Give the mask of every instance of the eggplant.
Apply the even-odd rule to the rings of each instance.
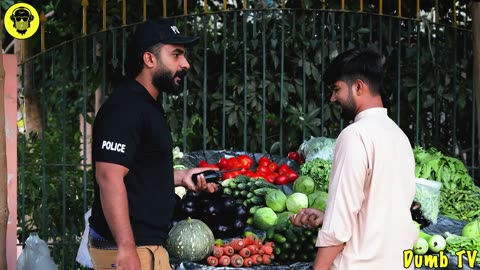
[[[218,203],[214,201],[209,201],[211,202],[207,202],[202,209],[202,214],[205,216],[209,217],[213,217],[217,216],[221,214],[221,207],[219,207]]]
[[[227,213],[232,213],[235,208],[235,202],[234,198],[228,195],[224,195],[219,198],[219,203],[221,204],[222,210],[223,211],[224,211]]]
[[[239,232],[242,232],[245,228],[246,226],[246,222],[244,220],[240,219],[235,219],[233,223],[233,229],[234,229]]]
[[[212,231],[216,239],[217,238],[228,238],[233,237],[235,236],[235,232],[232,230],[232,226],[231,226],[224,224],[216,224],[212,226],[211,227]]]
[[[238,219],[247,220],[249,216],[249,213],[246,207],[242,204],[236,204],[235,208],[234,206],[234,211],[236,214],[236,216]]]

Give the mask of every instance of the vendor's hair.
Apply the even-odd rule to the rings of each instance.
[[[359,49],[355,48],[346,51],[338,55],[330,64],[324,74],[323,78],[326,85],[334,84],[337,80],[342,80],[346,82],[350,85],[358,79],[362,80],[369,85],[372,94],[377,95],[381,94],[381,88],[383,83],[385,58],[380,53],[375,50],[370,48],[364,49]]]

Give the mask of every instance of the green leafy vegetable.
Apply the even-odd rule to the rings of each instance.
[[[301,165],[300,170],[300,175],[308,176],[312,178],[315,183],[315,191],[323,191],[327,192],[328,190],[329,180],[331,169],[332,162],[328,160],[318,159],[313,160],[305,163]]]
[[[461,236],[449,233],[450,232],[445,232],[444,237],[445,235],[446,244],[447,242],[446,250],[453,255],[458,252],[463,250],[467,250],[472,251],[477,250],[480,254],[480,237],[469,237]],[[477,256],[475,262],[476,260],[476,264],[480,264],[480,256]]]
[[[419,146],[416,146],[413,150],[415,157],[416,167],[415,171],[416,177],[438,181],[442,183],[442,190],[449,189],[456,189],[467,190],[472,189],[475,185],[474,181],[468,173],[468,171],[461,160],[451,157],[445,155],[436,149],[432,147],[426,150]]]

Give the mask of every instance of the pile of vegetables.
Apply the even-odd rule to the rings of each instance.
[[[181,220],[187,218],[191,218],[198,219],[206,223],[213,233],[216,238],[221,237],[233,237],[242,234],[247,224],[246,222],[249,216],[247,209],[241,202],[235,201],[234,197],[223,193],[220,188],[220,190],[214,193],[203,192],[197,193],[190,191],[188,191],[185,195],[177,204],[177,208],[175,212],[174,220]]]
[[[480,255],[480,220],[477,219],[465,225],[462,231],[462,235],[457,235],[447,232],[445,233],[446,243],[446,250],[453,255],[456,255],[457,252],[466,251],[474,252],[477,251]],[[475,263],[480,265],[480,256],[477,255]],[[468,256],[466,253],[464,256]]]
[[[315,243],[316,243],[318,229],[310,229],[298,227],[293,225],[287,220],[282,222],[281,222],[267,230],[266,239],[268,241],[273,241],[275,245],[274,252],[276,261],[281,262],[292,262],[297,261],[306,262],[310,262],[315,259],[316,251]]]
[[[421,147],[417,146],[413,149],[416,163],[416,177],[438,181],[442,183],[440,196],[440,213],[448,217],[455,219],[470,221],[480,217],[480,188],[476,186],[464,164],[458,159],[451,157],[445,155],[433,147],[426,150]]]
[[[436,149],[432,147],[426,150],[419,146],[415,146],[413,150],[416,164],[416,169],[415,173],[417,178],[421,178],[438,181],[442,183],[442,189],[470,190],[476,187],[463,162],[458,159],[451,157],[445,155]]]
[[[251,232],[245,232],[245,237],[241,238],[234,238],[225,243],[221,240],[217,239],[214,246],[211,255],[206,258],[207,265],[212,266],[225,266],[223,267],[231,266],[236,268],[270,264],[274,257],[273,250],[275,246],[273,242],[268,242],[264,243],[258,236]]]
[[[298,178],[298,173],[290,167],[287,163],[279,164],[271,160],[271,159],[266,156],[262,156],[255,165],[257,166],[253,170],[254,161],[252,157],[243,154],[233,157],[227,158],[223,157],[216,163],[209,163],[205,160],[201,160],[198,165],[198,167],[211,168],[218,168],[227,171],[222,175],[222,179],[227,179],[234,178],[237,176],[242,175],[253,178],[261,178],[268,182],[278,185],[283,185],[291,183]],[[238,169],[235,171],[230,171],[230,170]]]

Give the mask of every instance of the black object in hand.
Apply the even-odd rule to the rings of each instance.
[[[195,185],[197,185],[197,180],[198,175],[203,174],[205,179],[207,183],[218,182],[220,179],[222,175],[222,172],[217,171],[213,170],[207,170],[202,172],[193,174],[192,176],[192,180]]]

